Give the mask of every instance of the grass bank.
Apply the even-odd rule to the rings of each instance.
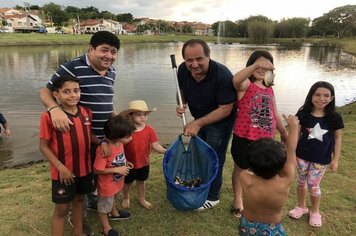
[[[137,197],[135,186],[133,186],[131,211],[132,217],[126,221],[112,222],[112,225],[125,235],[153,235],[157,236],[164,235],[180,236],[205,235],[237,235],[237,226],[238,222],[229,212],[231,205],[232,196],[231,175],[233,167],[232,159],[229,153],[225,165],[221,195],[221,202],[218,207],[204,212],[183,212],[173,209],[166,198],[166,188],[162,170],[162,155],[151,155],[151,170],[150,177],[147,183],[147,199],[154,204],[154,209],[150,210],[143,209],[136,201]],[[296,195],[295,186],[291,187],[290,197],[283,212],[283,221],[288,235],[294,236],[315,235],[354,235],[356,231],[356,216],[355,212],[356,192],[356,163],[354,157],[356,150],[356,102],[338,109],[343,115],[345,125],[339,170],[335,173],[327,172],[322,182],[322,198],[321,211],[324,225],[320,228],[309,227],[307,216],[303,216],[300,220],[293,220],[287,217],[287,211],[296,205]],[[0,235],[50,235],[50,219],[52,214],[53,206],[51,202],[49,164],[46,162],[20,168],[7,169],[0,171],[0,207],[1,211],[0,226]],[[100,225],[97,215],[89,211],[89,220],[95,231],[95,235],[99,235]],[[70,229],[67,224],[67,235],[70,235]],[[121,196],[117,201],[121,203]]]
[[[15,33],[6,33],[4,34],[0,34],[0,46],[16,46],[21,45],[25,46],[48,45],[63,45],[88,44],[91,35],[80,35],[58,34],[46,34],[48,35],[33,33],[29,34]],[[213,36],[201,36],[179,35],[168,35],[164,36],[152,35],[120,35],[119,37],[123,44],[134,42],[180,42],[178,41],[184,42],[193,37],[200,38],[209,42],[217,42],[217,37]],[[356,40],[349,38],[342,39],[332,38],[317,38],[295,39],[280,39],[272,38],[269,42],[276,43],[292,43],[299,44],[303,42],[314,43],[329,44],[338,45],[342,47],[344,51],[354,55],[356,55]],[[223,43],[249,43],[249,39],[245,38],[222,38],[219,40]]]

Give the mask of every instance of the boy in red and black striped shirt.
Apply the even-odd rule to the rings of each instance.
[[[74,235],[84,235],[82,226],[83,222],[83,206],[84,194],[91,192],[93,188],[92,173],[92,168],[90,154],[92,112],[87,108],[78,105],[80,97],[79,79],[72,77],[62,77],[54,82],[55,89],[52,95],[59,101],[60,105],[49,109],[62,109],[67,115],[73,124],[72,128],[67,132],[62,132],[54,129],[51,119],[50,111],[42,113],[40,127],[40,149],[43,155],[50,161],[51,165],[52,193],[52,201],[55,203],[55,207],[52,219],[52,235],[64,235],[65,221],[71,204]]]

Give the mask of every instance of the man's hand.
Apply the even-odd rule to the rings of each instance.
[[[187,105],[185,104],[184,103],[183,107],[179,106],[179,104],[176,108],[176,110],[177,116],[178,116],[182,118],[184,113],[186,112]]]
[[[57,108],[55,108],[50,111],[52,122],[54,128],[63,132],[66,132],[70,130],[70,125],[74,125],[73,124],[63,110],[59,107]]]
[[[104,157],[109,157],[111,153],[111,150],[109,144],[106,142],[101,142],[100,145],[101,151],[101,155]]]
[[[188,136],[193,136],[197,135],[199,131],[201,128],[201,126],[199,125],[197,121],[193,121],[189,123],[185,126],[185,127],[183,135]]]

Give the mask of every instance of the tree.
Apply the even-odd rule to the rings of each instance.
[[[309,29],[309,25],[310,19],[308,18],[302,18],[294,17],[296,18],[284,19],[283,19],[279,22],[275,24],[274,33],[274,37],[285,38],[301,38],[307,36],[307,33]]]
[[[41,8],[37,5],[32,5],[28,8],[31,10],[38,10]]]
[[[116,18],[115,14],[113,14],[110,12],[106,11],[103,11],[100,13],[101,17],[101,18],[108,19],[116,19]]]
[[[248,32],[249,38],[251,38],[254,43],[258,43],[260,44],[265,43],[267,42],[269,37],[272,36],[273,30],[273,25],[271,22],[253,21],[248,23]]]
[[[214,33],[215,36],[230,37],[237,37],[239,36],[238,27],[236,23],[226,20],[228,21],[221,21],[213,23],[211,27],[213,29]]]
[[[308,36],[316,36],[320,37],[322,36],[326,36],[333,33],[333,31],[330,26],[331,24],[331,23],[325,13],[323,16],[316,18],[312,21],[312,24],[309,31]]]
[[[346,30],[352,28],[356,23],[356,5],[347,5],[340,7],[336,8],[329,12],[326,15],[329,20],[331,24],[330,27],[332,27],[335,31],[336,32],[338,37],[342,38]]]
[[[51,2],[52,3],[46,4],[40,9],[46,14],[50,16],[55,26],[63,26],[68,20],[69,19],[67,14],[65,12],[60,5],[55,4]]]
[[[188,24],[185,24],[184,26],[183,24],[182,33],[187,34],[191,34],[193,31],[192,27]]]
[[[116,18],[118,22],[123,22],[132,23],[134,18],[133,19],[133,15],[130,13],[123,13],[125,14],[120,14],[116,15]]]
[[[21,5],[16,5],[14,8],[17,10],[24,10],[24,7],[20,6]]]
[[[261,22],[273,24],[273,21],[267,17],[261,15],[257,15],[255,16],[251,16],[243,20],[239,20],[237,23],[237,28],[238,34],[237,32],[238,37],[249,37],[248,30],[248,25],[252,22]]]

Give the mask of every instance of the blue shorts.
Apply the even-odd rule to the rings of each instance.
[[[246,219],[242,216],[240,219],[240,223],[238,228],[239,234],[240,236],[251,235],[259,235],[278,236],[285,236],[286,234],[284,228],[282,224],[266,223],[251,222]]]

